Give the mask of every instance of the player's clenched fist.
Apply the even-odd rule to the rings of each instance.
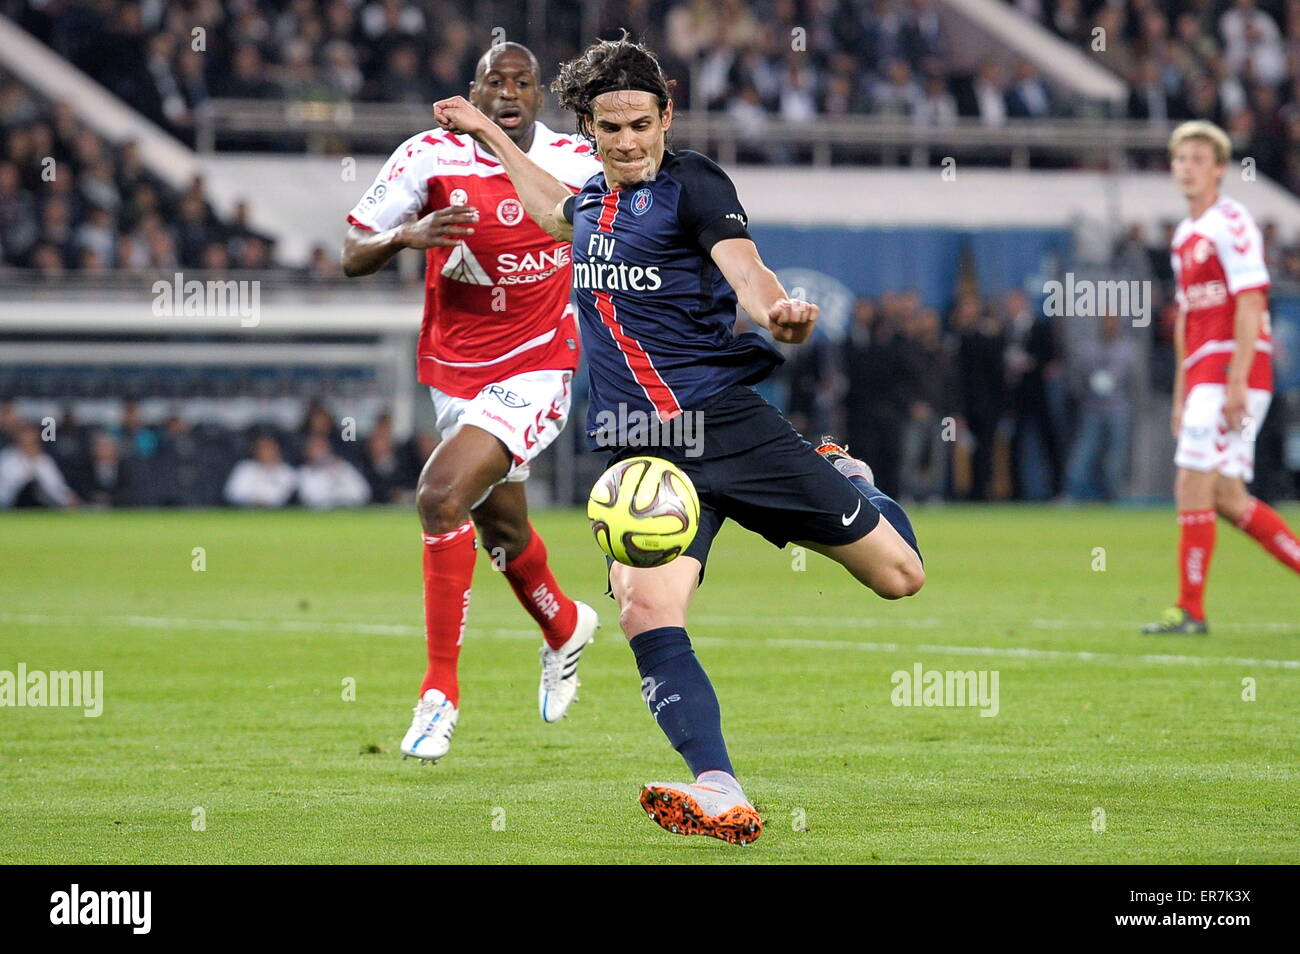
[[[774,339],[784,343],[798,344],[806,340],[812,331],[819,313],[819,307],[813,303],[799,299],[782,298],[776,301],[769,309],[767,317],[770,330]]]
[[[435,119],[441,128],[450,132],[460,132],[476,137],[490,127],[493,123],[481,111],[460,95],[435,102],[433,109]]]

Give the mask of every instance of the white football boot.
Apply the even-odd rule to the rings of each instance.
[[[441,690],[430,688],[425,692],[415,708],[411,725],[402,740],[400,748],[404,755],[431,762],[437,761],[448,753],[458,717],[458,710],[447,698]]]
[[[538,693],[538,704],[541,718],[548,723],[553,723],[564,717],[580,686],[577,671],[578,662],[583,651],[593,640],[599,621],[595,610],[581,601],[575,601],[577,617],[573,635],[560,647],[555,650],[544,644],[541,649],[541,675]]]
[[[654,782],[645,785],[638,800],[648,816],[668,832],[684,835],[704,835],[718,838],[733,844],[748,845],[762,834],[763,819],[740,791],[738,784],[722,786],[703,781],[692,783],[676,783]]]

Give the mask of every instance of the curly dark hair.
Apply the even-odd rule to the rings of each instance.
[[[563,108],[573,110],[577,117],[579,134],[594,144],[592,101],[601,94],[616,90],[638,90],[648,92],[656,96],[661,114],[667,107],[676,82],[666,78],[656,56],[646,47],[629,39],[627,31],[623,30],[620,39],[598,41],[590,46],[579,56],[561,65],[558,75],[550,87]]]

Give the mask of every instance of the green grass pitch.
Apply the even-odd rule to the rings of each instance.
[[[104,711],[97,719],[70,708],[0,708],[0,861],[45,863],[834,862],[1297,863],[1300,859],[1300,585],[1249,539],[1221,523],[1209,590],[1210,637],[1143,638],[1134,631],[1173,600],[1175,527],[1171,510],[947,508],[914,513],[930,575],[925,590],[907,601],[882,602],[821,557],[776,550],[732,524],[722,532],[692,611],[691,637],[717,688],[736,769],[768,825],[753,847],[668,835],[643,816],[635,800],[642,781],[684,778],[684,767],[652,722],[604,585],[603,562],[578,511],[536,514],[562,586],[600,611],[604,627],[582,664],[582,696],[562,723],[545,726],[536,715],[537,633],[507,587],[481,554],[462,660],[462,716],[450,757],[427,768],[396,752],[424,666],[418,528],[413,514],[387,510],[346,513],[97,513],[0,515],[0,670],[103,670]],[[981,718],[978,708],[893,706],[891,675],[920,663],[927,670],[990,670],[999,673],[999,714]]]

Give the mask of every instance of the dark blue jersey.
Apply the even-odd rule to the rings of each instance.
[[[693,151],[666,151],[658,176],[635,188],[608,191],[603,173],[593,176],[565,206],[565,217],[573,223],[573,299],[580,316],[583,347],[591,375],[587,435],[595,436],[599,418],[641,411],[651,421],[668,421],[733,385],[757,383],[784,359],[766,338],[756,333],[733,334],[738,298],[709,255],[714,243],[731,238],[747,238],[747,219],[730,179],[712,160]]]

